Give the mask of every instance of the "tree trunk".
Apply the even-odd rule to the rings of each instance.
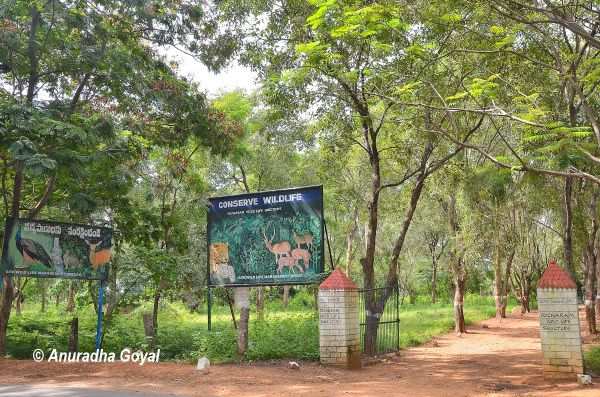
[[[78,350],[78,317],[73,317],[70,323],[70,332],[68,346],[68,351],[71,352],[77,352]]]
[[[502,296],[502,267],[500,255],[500,235],[496,229],[495,238],[495,247],[494,272],[494,295],[496,311],[496,319],[505,318],[505,312],[503,316],[502,309],[503,305]]]
[[[363,273],[363,286],[367,291],[365,294],[365,305],[367,322],[364,337],[366,354],[371,355],[375,353],[376,349],[377,334],[379,323],[379,318],[375,316],[378,311],[375,305],[375,301],[372,290],[375,286],[374,261],[377,237],[378,221],[378,206],[380,194],[381,182],[380,160],[376,140],[370,141],[371,149],[369,156],[371,171],[370,191],[367,203],[367,221],[365,231],[365,239],[366,249],[364,258],[361,258],[361,265]],[[370,119],[363,119],[363,128],[367,143],[369,143],[369,136],[373,137],[377,136],[369,125]]]
[[[234,288],[234,298],[236,307],[240,309],[240,316],[239,321],[237,342],[238,346],[238,354],[241,359],[247,351],[248,345],[248,332],[250,311],[249,288]]]
[[[527,312],[528,314],[530,311],[530,305],[529,300],[530,302],[529,292],[525,292],[527,293],[523,294],[520,302],[521,306],[521,313],[524,314]]]
[[[230,289],[225,289],[225,291],[230,311],[230,316],[231,314],[233,328],[237,330],[238,327],[237,324],[235,315],[234,304],[230,294]]]
[[[437,262],[434,257],[432,264],[432,270],[431,289],[432,287],[431,294],[431,298],[432,304],[435,304],[437,300],[437,290],[436,292],[437,284]]]
[[[288,285],[284,285],[283,288],[283,304],[284,308],[287,308],[289,302],[289,298],[290,286]]]
[[[264,318],[264,287],[258,287],[257,290],[256,306],[257,316],[258,320],[263,320]]]
[[[519,274],[517,271],[513,276],[513,287],[517,296],[517,298],[521,306],[521,314],[525,314],[526,312],[530,312],[530,304],[531,282],[532,275],[526,271],[524,271]]]
[[[6,355],[6,342],[7,328],[11,310],[14,291],[12,282],[10,278],[5,276],[3,279],[3,285],[0,308],[0,358]]]
[[[105,306],[104,321],[107,327],[111,322],[113,314],[116,310],[119,304],[120,295],[119,294],[119,289],[117,285],[118,264],[118,260],[119,256],[116,254],[119,252],[119,248],[117,245],[115,248],[115,254],[113,257],[110,265],[108,281],[108,287],[105,291]]]
[[[508,284],[510,277],[512,263],[515,253],[513,249],[506,260],[506,266],[503,272],[499,250],[501,248],[497,247],[495,271],[495,288],[494,288],[496,308],[496,319],[506,318],[506,310],[508,302],[509,287]],[[498,240],[496,244],[500,244]]]
[[[70,313],[74,311],[75,307],[75,281],[71,281],[69,284],[68,295],[67,302],[66,311]]]
[[[14,287],[11,279],[7,274],[3,274],[3,288],[0,292],[1,295],[0,300],[0,358],[6,354],[6,341],[7,329],[13,302],[14,294]],[[24,163],[20,160],[16,160],[15,165],[15,174],[13,188],[13,196],[11,206],[11,217],[6,220],[5,234],[3,241],[3,247],[7,247],[15,224],[15,220],[18,218],[21,199],[23,177]],[[9,250],[3,249],[3,254]]]
[[[453,192],[449,197],[448,202],[442,202],[442,206],[446,213],[448,220],[449,232],[454,240],[454,245],[450,251],[450,268],[453,274],[454,290],[454,309],[455,331],[460,334],[466,332],[464,313],[464,297],[466,281],[466,271],[464,263],[464,249],[461,241],[460,230],[461,229],[458,216],[455,193]]]
[[[244,356],[247,350],[248,346],[248,331],[250,311],[250,307],[244,307],[240,309],[240,313],[238,333],[238,354],[241,358]]]
[[[148,345],[152,345],[153,341],[154,333],[153,318],[152,313],[147,313],[147,312],[142,314],[145,335]]]
[[[564,253],[565,267],[571,276],[573,280],[576,280],[576,276],[573,261],[572,227],[572,194],[573,178],[570,177],[565,178],[564,201],[564,225],[563,248]]]
[[[21,311],[22,296],[22,292],[21,277],[17,277],[15,282],[16,286],[15,291],[15,298],[17,299],[14,299],[15,303],[16,314],[17,316],[21,316],[22,310]]]
[[[596,287],[595,308],[595,313],[596,319],[600,319],[600,267],[597,263],[596,270]]]
[[[466,276],[458,274],[454,276],[454,284],[455,288],[454,299],[454,310],[455,328],[455,332],[459,334],[466,333],[466,329],[464,315],[464,296],[466,281]]]
[[[372,313],[369,311],[367,311],[366,321],[366,325],[364,339],[364,346],[365,354],[369,356],[375,355],[377,352],[377,346],[379,322],[379,313]],[[369,295],[369,291],[365,293],[365,299]]]
[[[594,298],[597,292],[596,289],[596,262],[595,253],[593,252],[594,246],[590,247],[589,242],[584,252],[585,274],[584,273],[585,295],[585,311],[589,334],[597,334],[596,321],[596,316],[594,302]]]
[[[374,282],[374,274],[373,263],[364,258],[361,262],[363,269],[365,291],[365,304],[367,323],[364,339],[365,351],[366,355],[372,355],[376,353],[377,341],[377,333],[381,316],[384,311],[387,301],[397,287],[398,281],[398,260],[420,198],[427,176],[427,162],[433,150],[433,146],[430,142],[424,150],[421,160],[420,171],[417,176],[415,184],[412,190],[409,205],[405,212],[404,218],[400,232],[395,242],[388,270],[385,281],[385,288],[381,293],[379,297],[375,297]]]
[[[46,312],[47,300],[47,296],[48,284],[46,280],[42,279],[40,279],[41,295],[41,312],[44,313]]]
[[[594,300],[597,293],[597,282],[596,278],[597,268],[597,247],[596,243],[598,230],[600,226],[597,220],[597,207],[599,196],[599,192],[595,191],[592,196],[588,209],[591,222],[591,226],[587,235],[587,239],[583,253],[583,262],[585,267],[584,272],[585,296],[584,298],[586,317],[590,334],[597,334],[596,319],[595,304]]]
[[[152,319],[153,330],[151,347],[154,348],[156,341],[158,326],[158,315],[159,305],[161,294],[160,288],[158,288],[155,293],[154,298],[153,306]]]
[[[346,269],[345,273],[350,277],[351,273],[351,265],[353,260],[354,254],[353,244],[357,232],[358,226],[358,207],[356,207],[354,212],[353,217],[352,223],[347,233],[346,238],[346,259],[345,261]]]

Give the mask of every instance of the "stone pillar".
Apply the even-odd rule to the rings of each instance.
[[[540,325],[540,331],[543,356],[543,366],[544,376],[550,378],[565,378],[575,380],[578,374],[583,374],[583,360],[576,288],[576,284],[567,272],[558,266],[555,261],[551,261],[541,278],[539,282],[537,291]]]
[[[320,285],[318,301],[319,311],[320,349],[320,360],[322,364],[356,369],[361,367],[360,330],[358,311],[358,287],[338,268]]]

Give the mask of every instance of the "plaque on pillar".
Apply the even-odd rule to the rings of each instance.
[[[539,281],[537,290],[541,340],[543,355],[543,366],[544,376],[550,378],[564,378],[576,380],[578,374],[583,374],[583,360],[577,297],[576,290],[576,285],[568,273],[552,260]]]
[[[321,364],[339,366],[355,369],[361,367],[360,353],[360,328],[358,312],[358,287],[338,268],[319,286],[319,297],[318,301],[319,309],[320,355]]]

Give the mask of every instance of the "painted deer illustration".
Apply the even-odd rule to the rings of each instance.
[[[92,243],[87,240],[83,240],[88,244],[89,248],[89,260],[94,270],[97,270],[100,266],[104,265],[110,261],[111,257],[111,249],[112,241],[110,236],[105,236],[103,239],[95,243]]]
[[[284,267],[288,267],[290,271],[291,273],[297,266],[302,274],[305,270],[298,264],[297,259],[291,256],[281,256],[278,260],[278,264],[277,273],[281,273]]]
[[[310,258],[311,256],[308,250],[303,249],[299,248],[294,248],[291,252],[292,257],[297,261],[302,260],[303,262],[304,268],[306,271],[309,267],[310,263]]]
[[[291,246],[288,241],[284,241],[278,242],[274,244],[272,242],[275,235],[275,231],[269,240],[266,235],[264,229],[262,233],[263,234],[264,242],[266,247],[269,251],[275,255],[275,261],[278,266],[280,257],[290,257]]]
[[[313,246],[313,238],[312,234],[308,233],[300,234],[302,235],[297,235],[294,230],[293,235],[293,237],[296,243],[298,249],[299,247],[300,249],[301,244],[305,244],[308,250],[311,250]]]

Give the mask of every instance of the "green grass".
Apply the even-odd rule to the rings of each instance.
[[[600,375],[600,346],[591,349],[584,354],[584,362],[587,372],[591,372],[595,375]]]
[[[247,360],[264,360],[290,358],[315,361],[319,356],[318,318],[312,305],[312,297],[305,293],[298,293],[292,300],[288,308],[284,309],[279,302],[268,302],[264,321],[256,321],[254,310],[251,314]],[[236,360],[236,333],[232,326],[228,307],[217,307],[213,309],[212,323],[213,331],[208,333],[206,313],[191,313],[179,304],[168,304],[161,307],[159,314],[159,323],[157,347],[161,349],[161,360],[179,360],[192,361],[201,356],[208,356],[214,363]],[[47,352],[53,348],[63,352],[67,349],[70,316],[61,309],[51,308],[45,313],[40,313],[38,305],[27,305],[21,316],[12,315],[9,325],[8,344],[8,354],[17,358],[30,358],[33,350],[39,347]],[[453,328],[453,307],[447,303],[430,304],[420,303],[415,305],[405,304],[401,307],[400,344],[403,348],[424,343],[433,337],[447,332]],[[151,309],[147,304],[126,314],[118,314],[107,327],[103,347],[105,351],[119,352],[125,347],[148,350],[143,330],[142,313]],[[94,347],[96,317],[93,308],[91,306],[78,309],[79,325],[79,342],[81,351],[92,351]],[[465,299],[465,315],[467,324],[491,317],[495,314],[493,299],[472,296]]]
[[[403,305],[400,315],[401,324],[400,327],[400,344],[401,348],[420,345],[427,342],[437,335],[446,333],[454,328],[453,309],[452,304],[444,303],[428,304],[420,303],[412,305],[407,304]],[[482,297],[473,295],[466,297],[464,303],[465,321],[467,325],[495,316],[495,305],[492,297]],[[511,310],[515,303],[511,301],[507,309],[507,312]]]

